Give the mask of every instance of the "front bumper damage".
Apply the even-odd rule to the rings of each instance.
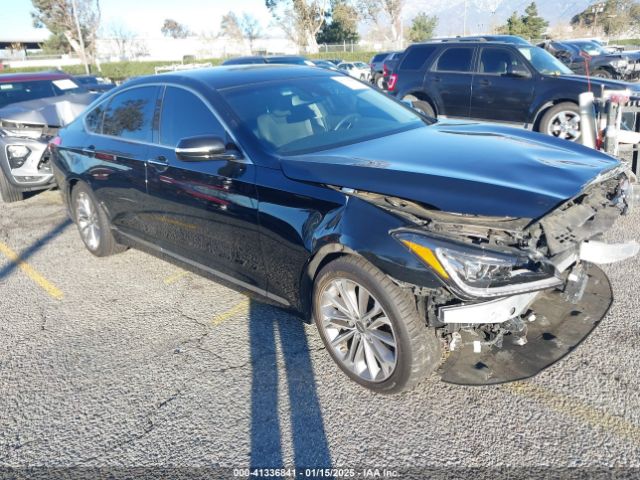
[[[575,303],[565,295],[563,291],[557,289],[538,293],[527,308],[528,313],[525,318],[517,327],[521,329],[520,334],[502,336],[499,343],[489,345],[478,330],[464,329],[459,331],[458,346],[448,356],[439,369],[440,378],[447,383],[466,385],[491,385],[519,380],[533,376],[556,362],[572,351],[589,335],[605,316],[613,301],[613,295],[609,281],[606,275],[598,266],[590,264],[584,269],[587,280],[584,291],[580,299]]]

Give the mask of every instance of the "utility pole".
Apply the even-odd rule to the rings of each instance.
[[[85,68],[86,74],[90,74],[90,72],[86,53],[84,41],[80,25],[79,20],[77,9],[77,5],[76,0],[72,0],[71,2],[73,14],[77,31],[78,37],[82,58]]]
[[[464,0],[464,6],[463,25],[463,36],[466,36],[467,28],[466,30],[467,16],[467,1],[469,0]]]

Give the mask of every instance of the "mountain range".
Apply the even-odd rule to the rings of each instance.
[[[440,36],[449,36],[462,35],[465,21],[465,2],[466,4],[466,34],[490,33],[493,27],[504,24],[509,16],[515,11],[520,15],[524,13],[525,8],[530,4],[532,0],[409,0],[405,6],[404,18],[412,18],[420,12],[438,16],[439,20],[436,34]],[[546,19],[552,26],[563,23],[568,23],[574,15],[581,12],[594,2],[593,0],[537,0],[536,4],[538,8],[539,15]]]

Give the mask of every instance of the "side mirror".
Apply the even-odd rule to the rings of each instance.
[[[182,138],[175,149],[176,157],[183,161],[204,161],[217,159],[222,160],[236,160],[242,157],[237,150],[228,150],[224,140],[218,137],[207,135]]]
[[[531,74],[526,70],[515,70],[505,74],[505,76],[513,78],[524,79],[526,79],[531,78]]]

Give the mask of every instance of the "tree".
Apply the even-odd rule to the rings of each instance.
[[[333,0],[330,12],[327,12],[325,22],[316,36],[318,43],[329,44],[346,43],[354,43],[359,40],[358,25],[358,12],[356,8],[346,2],[346,0]]]
[[[71,47],[82,59],[88,74],[89,70],[89,62],[95,60],[96,36],[100,23],[101,14],[99,0],[31,0],[34,9],[31,13],[33,23],[36,28],[47,28],[53,35],[58,37],[63,36]]]
[[[244,13],[240,24],[244,37],[249,43],[250,50],[253,51],[253,45],[255,41],[262,36],[262,30],[259,23],[257,19],[248,13]]]
[[[49,37],[49,38],[40,44],[40,48],[47,54],[67,54],[72,53],[73,49],[67,40],[63,33],[52,34]]]
[[[498,28],[499,33],[522,36],[522,37],[530,39],[537,39],[542,37],[542,35],[549,24],[548,22],[538,15],[537,7],[534,1],[525,9],[525,14],[519,17],[516,11],[508,19],[506,24]]]
[[[163,26],[161,27],[161,31],[164,36],[169,37],[176,39],[180,39],[188,37],[190,33],[188,28],[184,25],[180,23],[173,19],[165,19]]]
[[[633,34],[640,32],[640,4],[633,0],[606,0],[606,1],[594,4],[572,18],[571,23],[574,26],[582,26],[589,27],[593,30],[602,29],[607,36],[615,36],[626,33]]]
[[[289,38],[300,46],[306,48],[308,52],[313,53],[318,52],[318,45],[316,40],[316,36],[324,23],[329,6],[329,0],[265,0],[265,4],[268,9],[275,20]]]
[[[405,0],[358,0],[358,8],[363,19],[373,24],[381,30],[383,25],[389,25],[386,29],[391,34],[387,37],[392,41],[395,42],[400,49],[402,38],[402,12],[405,4]]]
[[[408,35],[409,42],[420,42],[432,38],[438,23],[438,17],[428,15],[425,13],[419,13],[413,20]]]
[[[116,45],[120,59],[125,59],[130,52],[135,39],[135,34],[131,31],[123,24],[119,22],[115,22],[110,25],[108,34]]]
[[[539,16],[535,2],[532,2],[525,10],[525,14],[522,18],[523,25],[528,38],[533,39],[540,39],[550,23]]]
[[[242,42],[244,38],[243,30],[240,24],[240,21],[234,12],[230,11],[227,14],[222,16],[220,23],[220,36],[225,37],[238,42]]]

